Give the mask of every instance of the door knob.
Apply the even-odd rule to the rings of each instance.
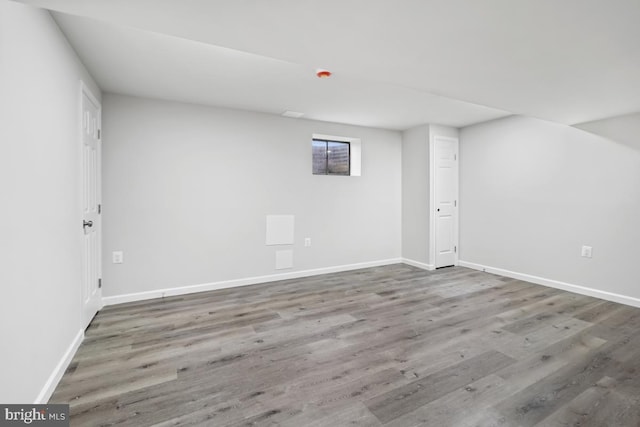
[[[90,221],[83,220],[83,228],[90,227],[94,226],[93,225],[93,221],[90,220]]]

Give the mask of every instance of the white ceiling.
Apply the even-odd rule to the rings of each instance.
[[[28,3],[67,13],[54,16],[103,90],[107,91],[274,113],[291,110],[304,112],[307,118],[402,130],[423,123],[437,123],[459,127],[512,114],[525,114],[570,125],[640,112],[640,0],[628,0],[240,0],[22,0]],[[331,79],[321,80],[314,77],[315,68],[327,68],[335,73]]]
[[[316,78],[315,69],[311,67],[157,33],[60,14],[55,14],[56,19],[101,87],[106,91],[279,114],[287,110],[305,112],[304,118],[394,129],[404,129],[426,122],[425,118],[455,126],[505,116],[505,112],[388,84],[373,83],[365,79],[352,78],[339,73],[327,80]]]

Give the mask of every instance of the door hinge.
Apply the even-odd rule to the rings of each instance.
[[[97,210],[98,214],[101,214],[101,204],[98,204]]]
[[[97,139],[101,139],[101,129],[99,129],[97,130],[98,134]]]
[[[100,277],[98,280],[98,288],[101,288],[102,286],[102,280]]]
[[[454,207],[457,207],[457,200],[454,200]]]
[[[454,246],[454,253],[457,253],[457,246]]]
[[[458,160],[457,159],[457,154],[454,154],[454,161]]]

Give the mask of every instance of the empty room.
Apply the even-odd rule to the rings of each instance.
[[[270,0],[0,0],[0,257],[0,425],[143,426],[640,426],[640,409],[640,119],[640,2],[636,0]]]

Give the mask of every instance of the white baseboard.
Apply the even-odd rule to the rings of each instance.
[[[230,288],[305,277],[338,272],[395,264],[404,262],[401,258],[391,259],[345,265],[285,273],[231,280],[178,287],[168,288],[143,292],[103,297],[102,300],[105,306],[130,302],[180,295]]]
[[[486,272],[516,279],[546,286],[601,299],[632,306],[636,307],[640,307],[640,299],[623,295],[577,285],[546,278],[531,275],[483,265],[464,261],[459,261],[459,265],[465,267]]]
[[[54,391],[66,370],[82,342],[84,338],[84,331],[80,330],[75,337],[59,362],[41,390],[34,403],[37,404],[46,404],[49,400]]]
[[[402,262],[409,265],[426,270],[430,271],[435,270],[435,266],[433,265],[420,262],[410,259],[406,258],[402,258]]]

